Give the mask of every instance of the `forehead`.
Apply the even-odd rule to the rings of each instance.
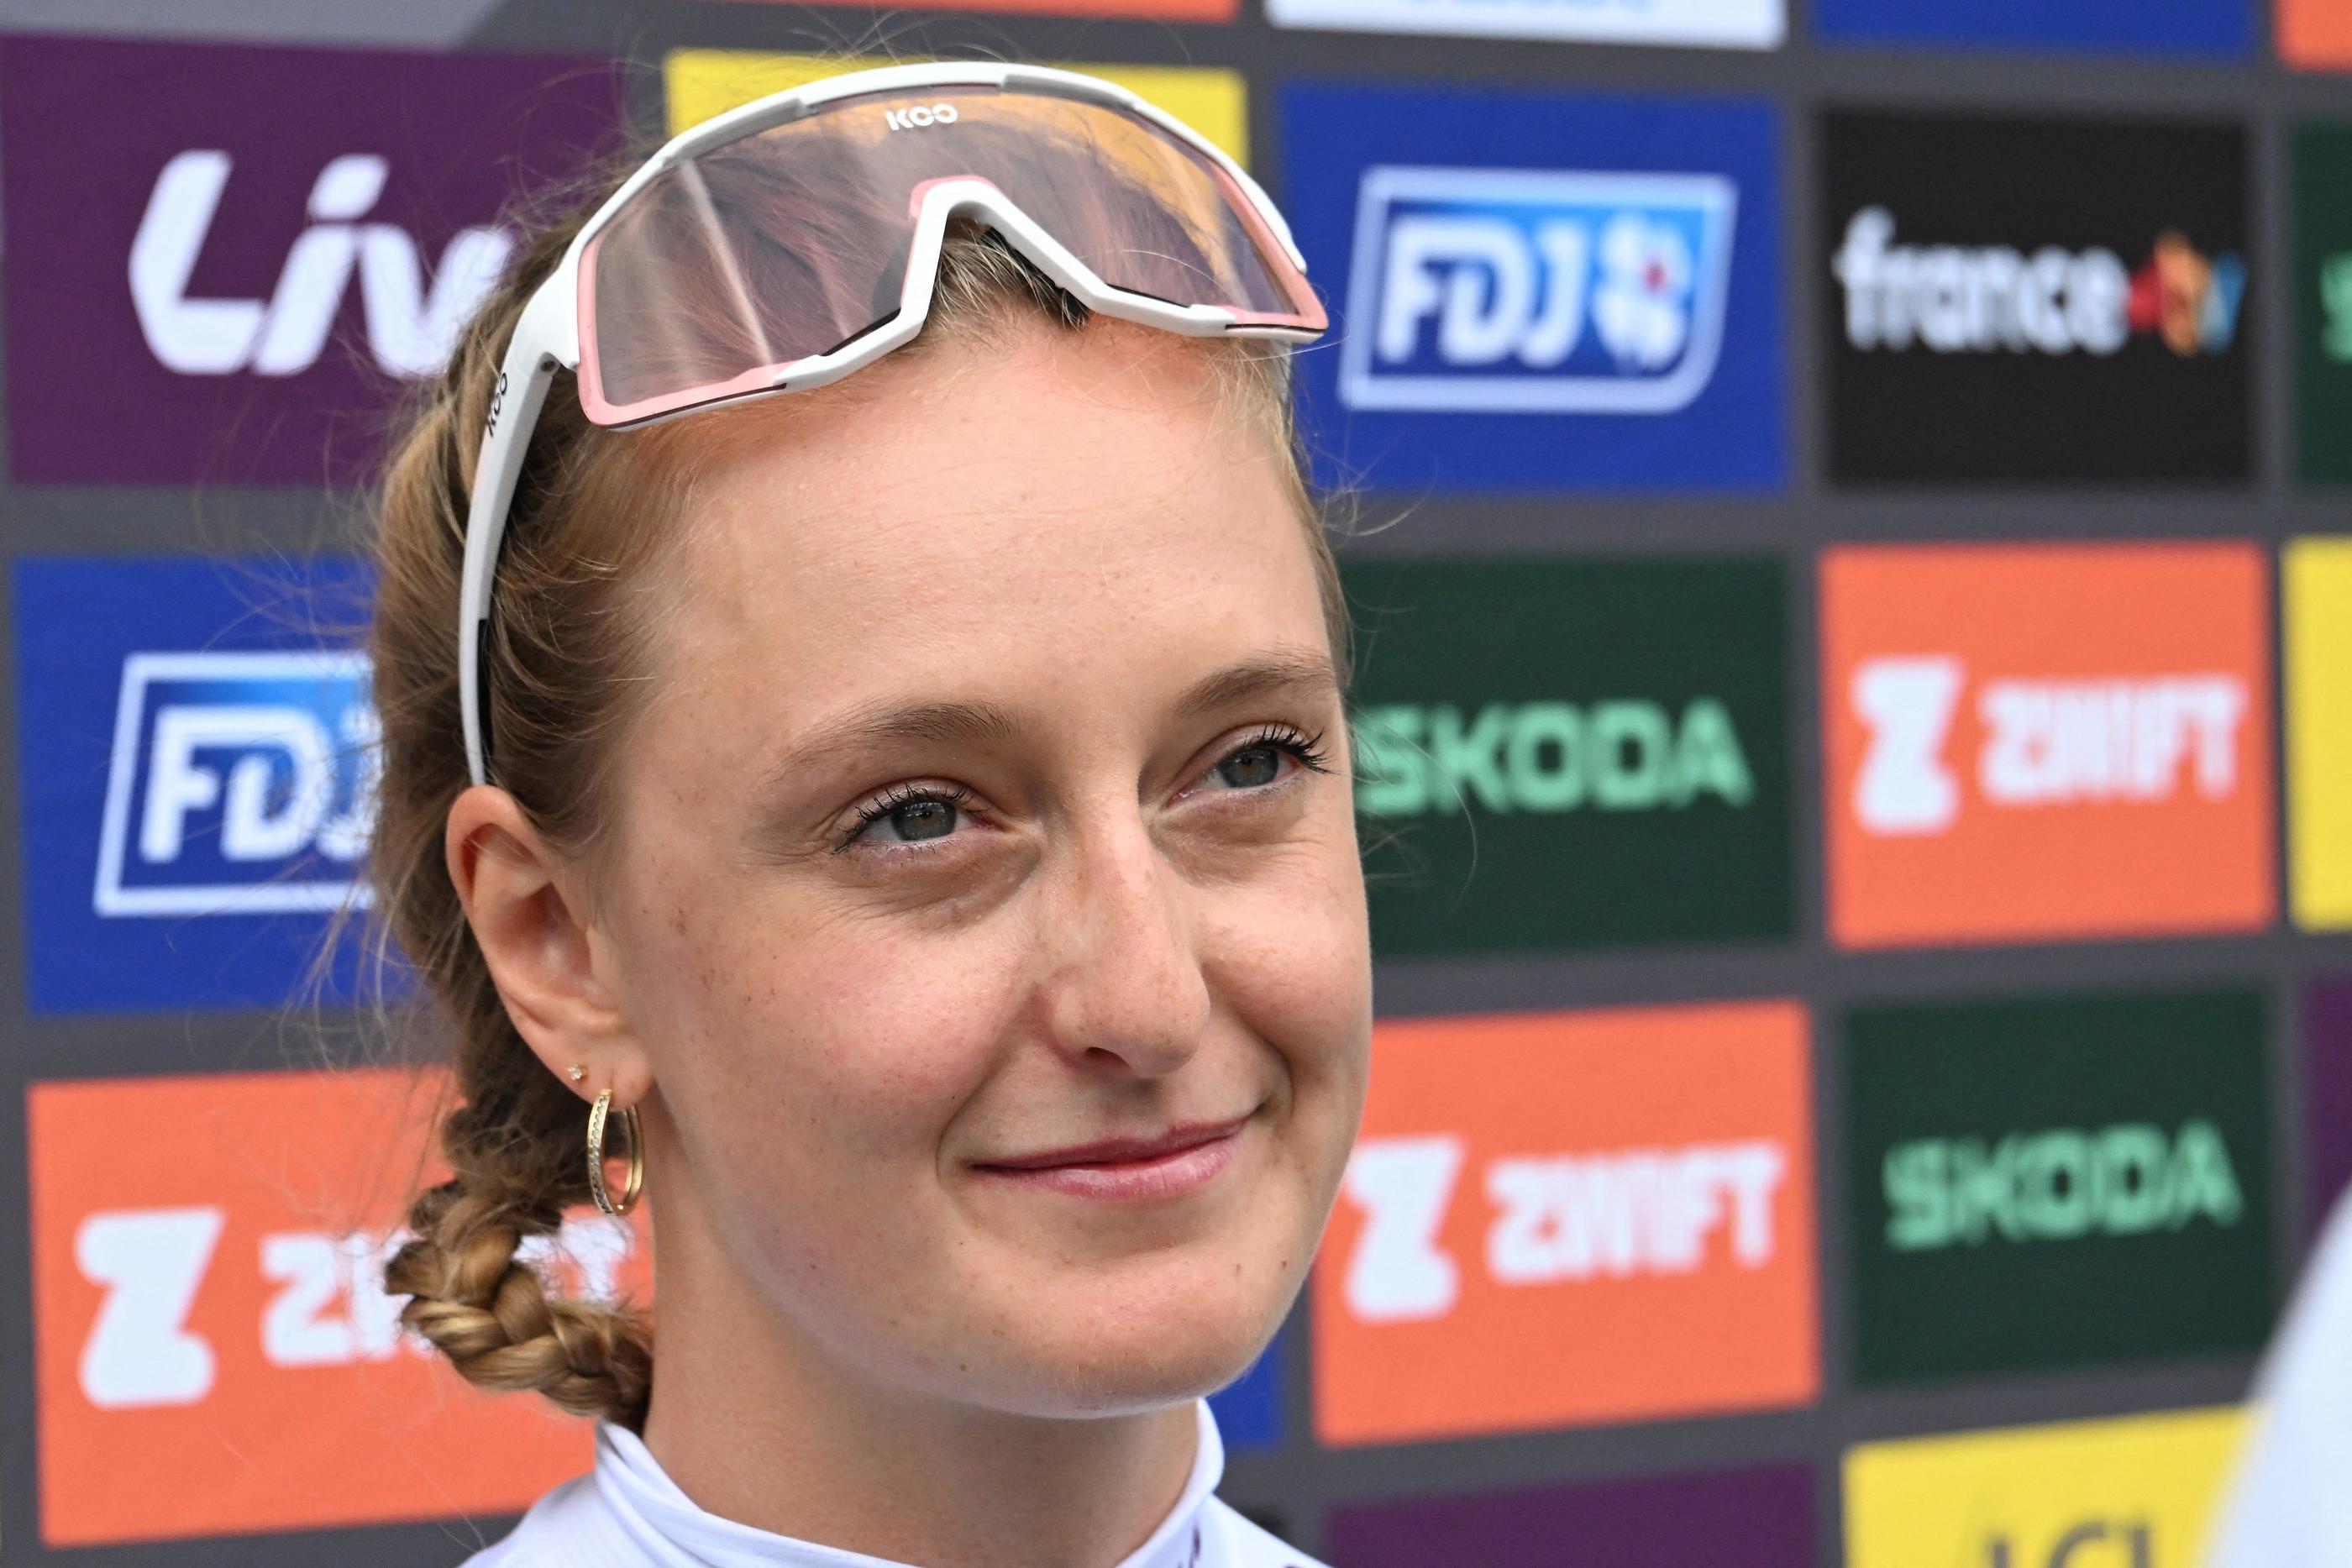
[[[1089,673],[1143,697],[1139,676],[1160,674],[1171,687],[1267,643],[1321,645],[1321,608],[1312,558],[1276,443],[1220,400],[1213,368],[1201,344],[1099,317],[1082,333],[1017,329],[992,346],[961,340],[868,368],[854,396],[754,403],[692,490],[677,565],[683,594],[655,655],[668,674],[714,696],[756,682],[767,719],[790,724],[911,683],[995,684],[1076,696]]]

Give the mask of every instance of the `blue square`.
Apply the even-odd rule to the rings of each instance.
[[[1239,1380],[1209,1397],[1224,1447],[1236,1451],[1275,1448],[1281,1441],[1281,1379],[1283,1340],[1279,1335]]]
[[[1777,493],[1788,486],[1789,455],[1780,299],[1780,120],[1769,103],[1294,82],[1281,91],[1285,213],[1334,319],[1331,336],[1300,355],[1303,417],[1317,455],[1317,483],[1401,492]]]
[[[1813,0],[1814,29],[1824,41],[1931,47],[2009,47],[2223,59],[2246,58],[2254,49],[2254,16],[2249,0]]]
[[[351,902],[373,819],[372,760],[377,733],[360,637],[368,595],[364,569],[357,563],[187,559],[20,559],[14,571],[28,1006],[37,1015],[275,1007],[304,995],[334,913]],[[347,939],[331,956],[318,996],[337,1003],[356,994],[360,945]]]

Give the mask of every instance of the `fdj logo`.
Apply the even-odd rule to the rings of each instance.
[[[428,291],[415,239],[396,225],[359,223],[381,197],[390,172],[386,159],[363,152],[335,157],[316,178],[308,201],[309,225],[297,238],[268,300],[192,298],[187,291],[233,167],[226,151],[197,150],[177,154],[158,176],[133,242],[129,268],[131,295],[142,334],[159,362],[182,374],[293,375],[311,368],[324,350],[356,270],[360,281],[369,348],[383,371],[412,377],[430,374],[446,363],[460,328],[501,275],[514,242],[502,227],[467,228],[450,239]]]
[[[358,653],[134,654],[124,662],[94,896],[95,911],[109,917],[332,909],[352,894],[354,871],[373,828],[381,729],[369,699],[368,665]]]
[[[1366,771],[1356,801],[1366,815],[1391,817],[1459,810],[1471,802],[1492,812],[1561,813],[1582,809],[1636,810],[1686,807],[1706,796],[1737,808],[1749,803],[1755,785],[1728,711],[1720,701],[1701,697],[1675,712],[1654,701],[1609,701],[1580,706],[1566,703],[1489,704],[1468,717],[1454,705],[1372,706],[1361,716],[1358,737]]]
[[[1377,166],[1366,170],[1360,193],[1339,379],[1341,399],[1353,408],[1422,411],[1669,413],[1688,405],[1707,385],[1721,345],[1737,191],[1723,176],[1577,172]]]

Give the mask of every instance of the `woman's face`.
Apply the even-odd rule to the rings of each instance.
[[[655,1171],[664,1227],[690,1201],[760,1299],[848,1370],[907,1390],[1030,1415],[1102,1414],[1198,1395],[1242,1371],[1292,1301],[1321,1231],[1359,1120],[1371,1025],[1368,936],[1344,725],[1308,545],[1281,488],[1278,452],[1219,414],[1203,354],[1181,339],[1099,318],[1080,336],[1017,328],[990,350],[955,342],[862,371],[856,396],[772,402],[776,419],[730,424],[675,556],[679,607],[659,628],[651,702],[622,762],[618,850],[594,930],[677,1145]]]

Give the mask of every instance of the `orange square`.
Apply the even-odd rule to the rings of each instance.
[[[27,1089],[41,1536],[52,1547],[515,1511],[592,1462],[591,1428],[529,1395],[489,1396],[465,1385],[429,1346],[403,1330],[379,1283],[413,1179],[442,1180],[446,1168],[418,1166],[439,1081],[381,1070],[36,1083]],[[550,1259],[566,1287],[626,1288],[644,1300],[646,1233],[592,1214],[567,1222],[563,1250]]]
[[[2232,543],[1844,548],[1824,555],[1821,591],[1831,936],[1845,948],[2261,930],[2275,917],[2269,559],[2258,544]]]
[[[1329,1445],[1390,1442],[1807,1404],[1820,1392],[1808,1019],[1800,1003],[1775,1000],[1690,1007],[1455,1018],[1383,1023],[1376,1029],[1366,1120],[1311,1283],[1316,1431]]]
[[[2278,54],[2288,65],[2308,69],[2341,69],[2352,68],[2352,0],[2276,0],[2274,21]]]

